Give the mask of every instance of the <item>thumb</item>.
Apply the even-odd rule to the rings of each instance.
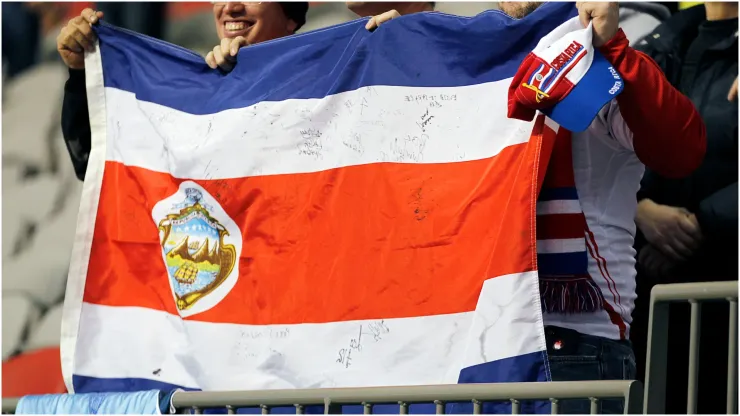
[[[230,54],[231,56],[235,56],[237,55],[240,48],[247,45],[247,43],[246,39],[242,36],[238,36],[232,41],[230,49]]]

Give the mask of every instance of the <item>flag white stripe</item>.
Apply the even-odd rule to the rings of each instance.
[[[539,309],[537,272],[528,272],[493,278],[484,283],[477,312],[394,319],[362,321],[352,321],[312,324],[260,326],[183,321],[177,316],[145,308],[111,307],[84,303],[81,316],[81,331],[78,345],[75,374],[94,377],[141,378],[208,390],[324,387],[456,383],[461,366],[468,366],[546,350],[540,315],[531,312]],[[340,359],[350,356],[349,366]],[[361,344],[362,351],[353,347]]]
[[[70,394],[74,393],[73,381],[78,335],[80,330],[79,319],[83,306],[83,298],[92,242],[94,237],[95,223],[105,166],[105,158],[107,145],[106,106],[102,61],[99,51],[99,44],[95,43],[94,52],[85,54],[86,93],[88,102],[91,137],[91,149],[81,196],[74,243],[71,255],[62,316],[60,340],[60,353],[62,372],[65,385]]]
[[[425,88],[386,86],[367,87],[318,99],[293,99],[277,102],[262,102],[252,106],[206,115],[193,115],[156,104],[137,100],[134,94],[113,88],[105,88],[108,111],[108,144],[107,159],[160,172],[167,172],[178,178],[203,179],[237,178],[251,176],[314,172],[335,168],[382,162],[423,163],[449,163],[483,159],[497,154],[508,146],[528,142],[532,123],[509,119],[505,124],[493,114],[506,114],[509,79],[500,81],[463,87]],[[387,126],[395,126],[390,133]]]

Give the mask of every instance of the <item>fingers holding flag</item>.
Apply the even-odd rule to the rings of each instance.
[[[73,18],[61,30],[57,38],[57,49],[62,59],[67,66],[72,69],[80,69],[84,68],[84,51],[90,52],[94,50],[94,45],[97,37],[91,26],[103,18],[103,13],[87,8],[82,11],[80,15]]]
[[[372,31],[378,28],[382,24],[393,19],[401,16],[399,12],[395,10],[390,10],[379,15],[371,17],[368,21],[365,27],[367,30]]]
[[[579,18],[584,27],[588,27],[589,23],[593,22],[593,47],[600,47],[610,40],[617,33],[619,26],[619,7],[617,2],[576,2],[576,7],[579,13]]]
[[[215,46],[212,51],[207,54],[206,58],[206,62],[209,67],[213,69],[220,68],[225,71],[229,72],[233,69],[236,63],[237,56],[239,49],[247,45],[247,40],[242,36],[238,36],[235,38],[224,38],[219,45]]]

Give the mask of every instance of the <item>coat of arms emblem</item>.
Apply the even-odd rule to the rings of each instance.
[[[163,258],[178,311],[184,317],[209,309],[219,302],[230,290],[236,282],[238,274],[238,259],[241,249],[242,240],[239,228],[212,196],[194,182],[187,181],[180,185],[178,192],[155,205],[152,213],[154,221],[158,224]]]

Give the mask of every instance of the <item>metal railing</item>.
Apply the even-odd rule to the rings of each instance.
[[[178,392],[173,395],[172,403],[179,413],[201,414],[203,409],[226,408],[229,414],[234,414],[238,408],[262,408],[262,414],[269,414],[272,407],[295,407],[297,414],[302,414],[306,406],[323,405],[325,414],[341,413],[341,405],[363,405],[365,414],[372,414],[373,405],[388,404],[399,405],[400,414],[408,414],[410,404],[434,403],[438,414],[445,414],[445,403],[472,403],[473,414],[481,414],[484,402],[511,402],[511,414],[520,414],[521,401],[540,400],[550,400],[552,414],[558,414],[560,400],[575,399],[589,399],[591,414],[598,413],[599,401],[605,399],[624,399],[625,414],[639,414],[642,409],[643,386],[639,381],[586,381],[572,382],[509,383],[390,387],[318,389],[243,391],[217,392]],[[18,399],[2,399],[2,413],[14,413]]]
[[[421,403],[435,403],[437,415],[445,413],[445,403],[472,402],[473,414],[480,414],[483,402],[510,402],[513,415],[521,411],[520,401],[535,400],[550,400],[553,415],[558,413],[560,400],[577,399],[591,400],[591,414],[598,413],[599,401],[605,399],[624,399],[625,414],[660,414],[665,412],[666,375],[667,371],[669,304],[687,301],[691,306],[687,414],[696,414],[699,339],[700,331],[701,303],[712,301],[729,301],[729,322],[727,400],[726,406],[728,414],[737,414],[738,281],[722,282],[673,284],[655,286],[651,293],[644,403],[642,384],[636,381],[604,381],[525,383],[469,384],[425,386],[323,389],[210,392],[178,392],[173,395],[173,405],[180,412],[200,413],[204,409],[225,407],[230,415],[238,408],[261,408],[263,414],[268,414],[273,407],[295,407],[297,414],[302,414],[306,406],[322,405],[326,414],[341,413],[341,405],[363,405],[366,414],[371,414],[374,404],[399,404],[400,415],[408,413],[409,405]],[[2,401],[2,413],[14,413],[18,399],[9,398]]]
[[[738,281],[727,282],[691,283],[656,285],[651,292],[645,386],[644,399],[644,414],[665,414],[668,340],[669,304],[680,302],[688,302],[691,306],[689,352],[689,368],[687,414],[695,414],[697,403],[697,388],[699,341],[700,333],[701,303],[713,301],[729,301],[729,314],[728,369],[727,392],[727,414],[737,414],[737,358],[738,336],[737,330],[738,320]]]

